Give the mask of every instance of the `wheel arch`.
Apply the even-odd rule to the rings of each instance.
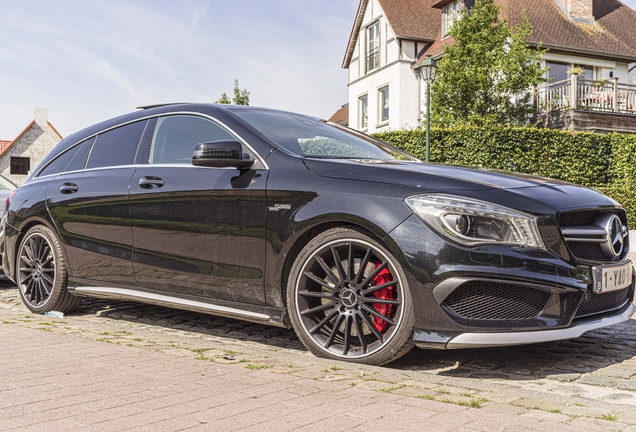
[[[370,221],[340,217],[326,221],[322,220],[306,225],[302,230],[298,230],[294,236],[287,241],[288,246],[281,252],[283,258],[282,265],[277,266],[280,270],[280,282],[278,286],[279,292],[277,293],[280,297],[283,307],[287,307],[286,296],[288,281],[292,266],[302,249],[315,237],[324,232],[334,228],[349,228],[357,231],[373,239],[385,247],[394,255],[401,265],[407,261],[403,259],[402,254],[397,244],[388,238],[389,233]]]
[[[37,225],[43,225],[48,228],[60,238],[58,230],[52,222],[40,216],[34,216],[22,222],[18,228],[19,232],[16,237],[15,242],[15,246],[12,252],[11,261],[13,276],[15,279],[16,275],[16,271],[15,264],[17,259],[17,255],[19,251],[20,245],[26,234],[31,228]],[[66,255],[65,244],[59,239],[59,243],[65,255]],[[67,265],[70,274],[70,266],[67,261]]]

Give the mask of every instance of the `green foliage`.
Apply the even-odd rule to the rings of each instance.
[[[632,183],[631,185],[616,185],[597,187],[595,189],[620,203],[625,209],[629,223],[630,229],[634,229],[636,226],[636,189],[635,187],[636,183]]]
[[[242,105],[249,106],[249,100],[250,92],[246,89],[239,89],[238,79],[235,79],[233,91],[234,95],[231,101],[229,97],[225,92],[222,93],[220,98],[213,103],[225,104],[229,104],[233,103],[236,105]]]
[[[517,172],[558,179],[594,188],[617,201],[625,208],[631,226],[636,226],[636,135],[579,133],[544,128],[522,127],[481,127],[465,126],[448,129],[432,128],[431,133],[431,161],[443,163]],[[381,133],[374,136],[423,160],[425,156],[425,131],[417,129]]]
[[[245,89],[240,89],[238,85],[238,79],[235,79],[233,93],[234,91],[234,96],[232,100],[235,105],[240,105],[249,106],[249,100],[250,92]]]
[[[222,94],[220,98],[216,101],[213,103],[226,104],[231,104],[231,101],[228,96],[225,92],[222,92]]]
[[[627,185],[626,184],[636,185],[636,137],[632,135],[616,134],[609,135],[611,147],[611,157],[610,170],[609,174],[615,184]]]
[[[432,122],[438,126],[516,124],[524,124],[532,110],[530,88],[542,82],[545,70],[540,67],[539,60],[546,50],[529,48],[527,42],[532,28],[524,13],[521,23],[515,27],[509,27],[507,21],[499,19],[499,6],[492,0],[477,0],[469,13],[462,9],[460,17],[451,28],[450,34],[455,41],[454,45],[444,45],[444,55],[438,62],[437,78],[432,85]]]

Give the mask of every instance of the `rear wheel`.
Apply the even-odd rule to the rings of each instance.
[[[287,297],[291,321],[300,339],[313,354],[322,357],[375,365],[386,364],[406,354],[412,347],[414,320],[411,298],[403,271],[397,261],[386,248],[361,232],[346,228],[336,228],[324,232],[308,243],[298,256],[291,270],[288,286]]]
[[[50,311],[70,312],[79,305],[81,298],[73,295],[67,290],[67,279],[66,260],[58,238],[53,231],[42,225],[38,225],[31,228],[26,234],[19,247],[17,259],[17,283],[21,297],[27,308],[36,313],[42,313]]]

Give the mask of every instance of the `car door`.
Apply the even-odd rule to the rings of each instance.
[[[265,187],[268,172],[260,162],[252,169],[240,171],[234,168],[192,166],[192,156],[198,143],[237,138],[223,126],[211,119],[193,115],[170,115],[158,119],[148,156],[148,165],[139,165],[130,184],[131,222],[134,243],[133,266],[138,286],[148,289],[166,291],[188,296],[196,296],[254,304],[264,304],[265,231],[266,201]]]
[[[65,246],[72,278],[84,279],[93,283],[105,282],[113,284],[135,286],[136,282],[131,263],[133,242],[130,227],[130,207],[128,199],[128,188],[135,169],[134,160],[138,145],[148,122],[144,120],[109,130],[79,144],[56,159],[42,172],[41,176],[55,169],[63,170],[51,180],[46,196],[47,208]],[[65,162],[65,158],[71,160],[65,168],[60,168]]]

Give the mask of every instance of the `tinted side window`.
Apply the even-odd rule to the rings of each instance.
[[[84,142],[79,149],[66,169],[66,171],[70,171],[81,170],[85,168],[87,158],[94,142],[96,138],[92,138]]]
[[[83,145],[84,143],[77,145],[62,154],[51,162],[44,170],[40,172],[39,177],[43,176],[55,174],[65,171],[70,162],[71,162],[78,151]]]
[[[211,141],[235,139],[226,129],[211,120],[195,116],[178,115],[160,118],[157,123],[151,154],[150,163],[155,164],[168,163],[191,164],[193,154],[197,144]]]
[[[87,165],[87,168],[92,168],[133,164],[142,133],[146,125],[147,121],[141,121],[117,128],[98,135],[91,151]]]

